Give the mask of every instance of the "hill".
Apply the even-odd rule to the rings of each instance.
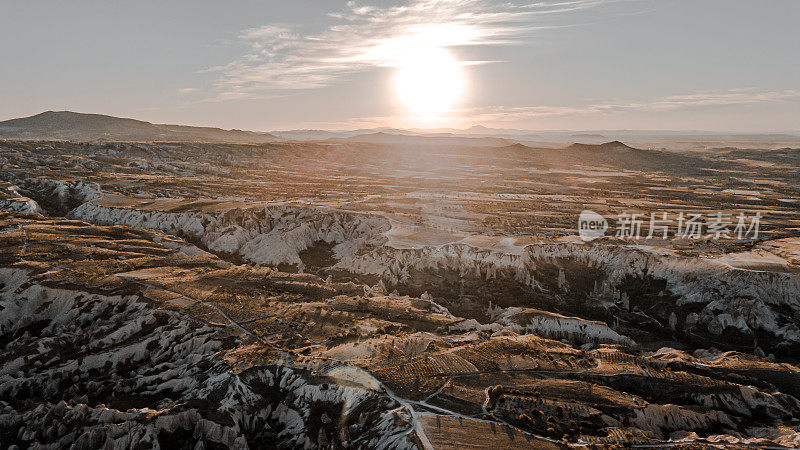
[[[591,144],[575,143],[567,147],[567,150],[586,150],[609,151],[634,150],[634,148],[627,145],[622,142],[618,141],[613,141],[600,144]]]
[[[600,144],[593,144],[575,143],[563,148],[543,148],[533,147],[517,143],[493,149],[499,154],[522,155],[528,158],[533,158],[543,165],[556,167],[560,166],[578,164],[586,166],[599,166],[638,171],[666,172],[674,174],[695,175],[704,170],[710,169],[715,170],[721,167],[718,161],[712,160],[704,160],[696,154],[683,153],[635,148],[619,141],[613,141]]]
[[[193,141],[231,143],[259,143],[280,140],[272,134],[238,130],[225,130],[219,128],[158,124],[132,119],[96,114],[88,114],[65,111],[48,111],[33,116],[8,120],[0,122],[0,138],[7,139],[38,140],[103,141]]]

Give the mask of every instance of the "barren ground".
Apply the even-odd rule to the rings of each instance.
[[[410,448],[509,448],[646,445],[723,446],[800,446],[800,190],[797,183],[800,150],[721,149],[702,153],[640,150],[617,143],[560,149],[423,147],[401,148],[368,144],[292,143],[249,145],[167,143],[4,142],[0,145],[0,446],[163,448],[205,447]],[[764,213],[759,239],[751,241],[705,239],[628,241],[608,237],[586,244],[575,238],[578,213],[586,208],[611,216],[624,212]]]

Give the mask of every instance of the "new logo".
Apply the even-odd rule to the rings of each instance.
[[[602,215],[590,210],[585,210],[580,213],[578,226],[579,236],[583,241],[588,242],[603,236],[605,235],[608,229],[608,222]]]

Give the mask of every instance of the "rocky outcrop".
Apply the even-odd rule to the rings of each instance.
[[[234,370],[223,358],[226,350],[240,345],[244,336],[234,327],[220,329],[177,312],[154,308],[138,295],[108,295],[41,285],[28,270],[0,268],[0,358],[0,443],[43,448],[184,448],[198,442],[230,448],[318,448],[321,441],[362,448],[414,448],[414,443],[405,439],[410,426],[409,414],[382,392],[363,387],[338,384],[323,374],[312,375],[308,370],[281,365],[253,366],[242,372]]]
[[[788,352],[800,344],[800,330],[794,316],[800,311],[800,274],[741,270],[713,261],[654,252],[620,245],[544,244],[527,246],[517,255],[458,243],[435,247],[429,246],[418,249],[399,249],[388,246],[385,234],[392,228],[388,220],[378,215],[364,215],[322,208],[277,206],[230,210],[216,213],[152,211],[99,206],[89,202],[72,211],[71,216],[93,223],[148,227],[185,237],[218,254],[232,255],[252,263],[271,265],[288,264],[304,269],[301,252],[320,242],[331,244],[335,260],[327,269],[346,273],[375,275],[391,286],[403,286],[412,292],[431,290],[431,280],[452,275],[462,287],[465,282],[480,285],[482,289],[496,285],[503,296],[513,288],[530,297],[554,299],[557,303],[568,297],[587,305],[606,306],[622,298],[624,310],[632,309],[643,294],[658,296],[660,301],[672,306],[650,316],[662,326],[689,332],[693,331],[714,337],[732,331],[746,341],[758,340],[774,351]],[[662,286],[657,293],[640,293],[637,280],[649,280]],[[459,292],[446,292],[454,287],[441,287],[436,294],[459,297]],[[536,306],[531,304],[521,304],[515,299],[509,306]],[[487,297],[480,301],[503,301],[495,297]],[[675,308],[686,311],[672,318]]]

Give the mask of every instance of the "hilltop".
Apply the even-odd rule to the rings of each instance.
[[[258,143],[275,141],[279,139],[272,134],[238,130],[226,130],[218,128],[162,124],[156,124],[139,120],[96,114],[89,114],[66,111],[47,111],[36,115],[8,120],[0,122],[0,138],[7,139],[38,140],[105,141],[195,141],[229,143]]]

